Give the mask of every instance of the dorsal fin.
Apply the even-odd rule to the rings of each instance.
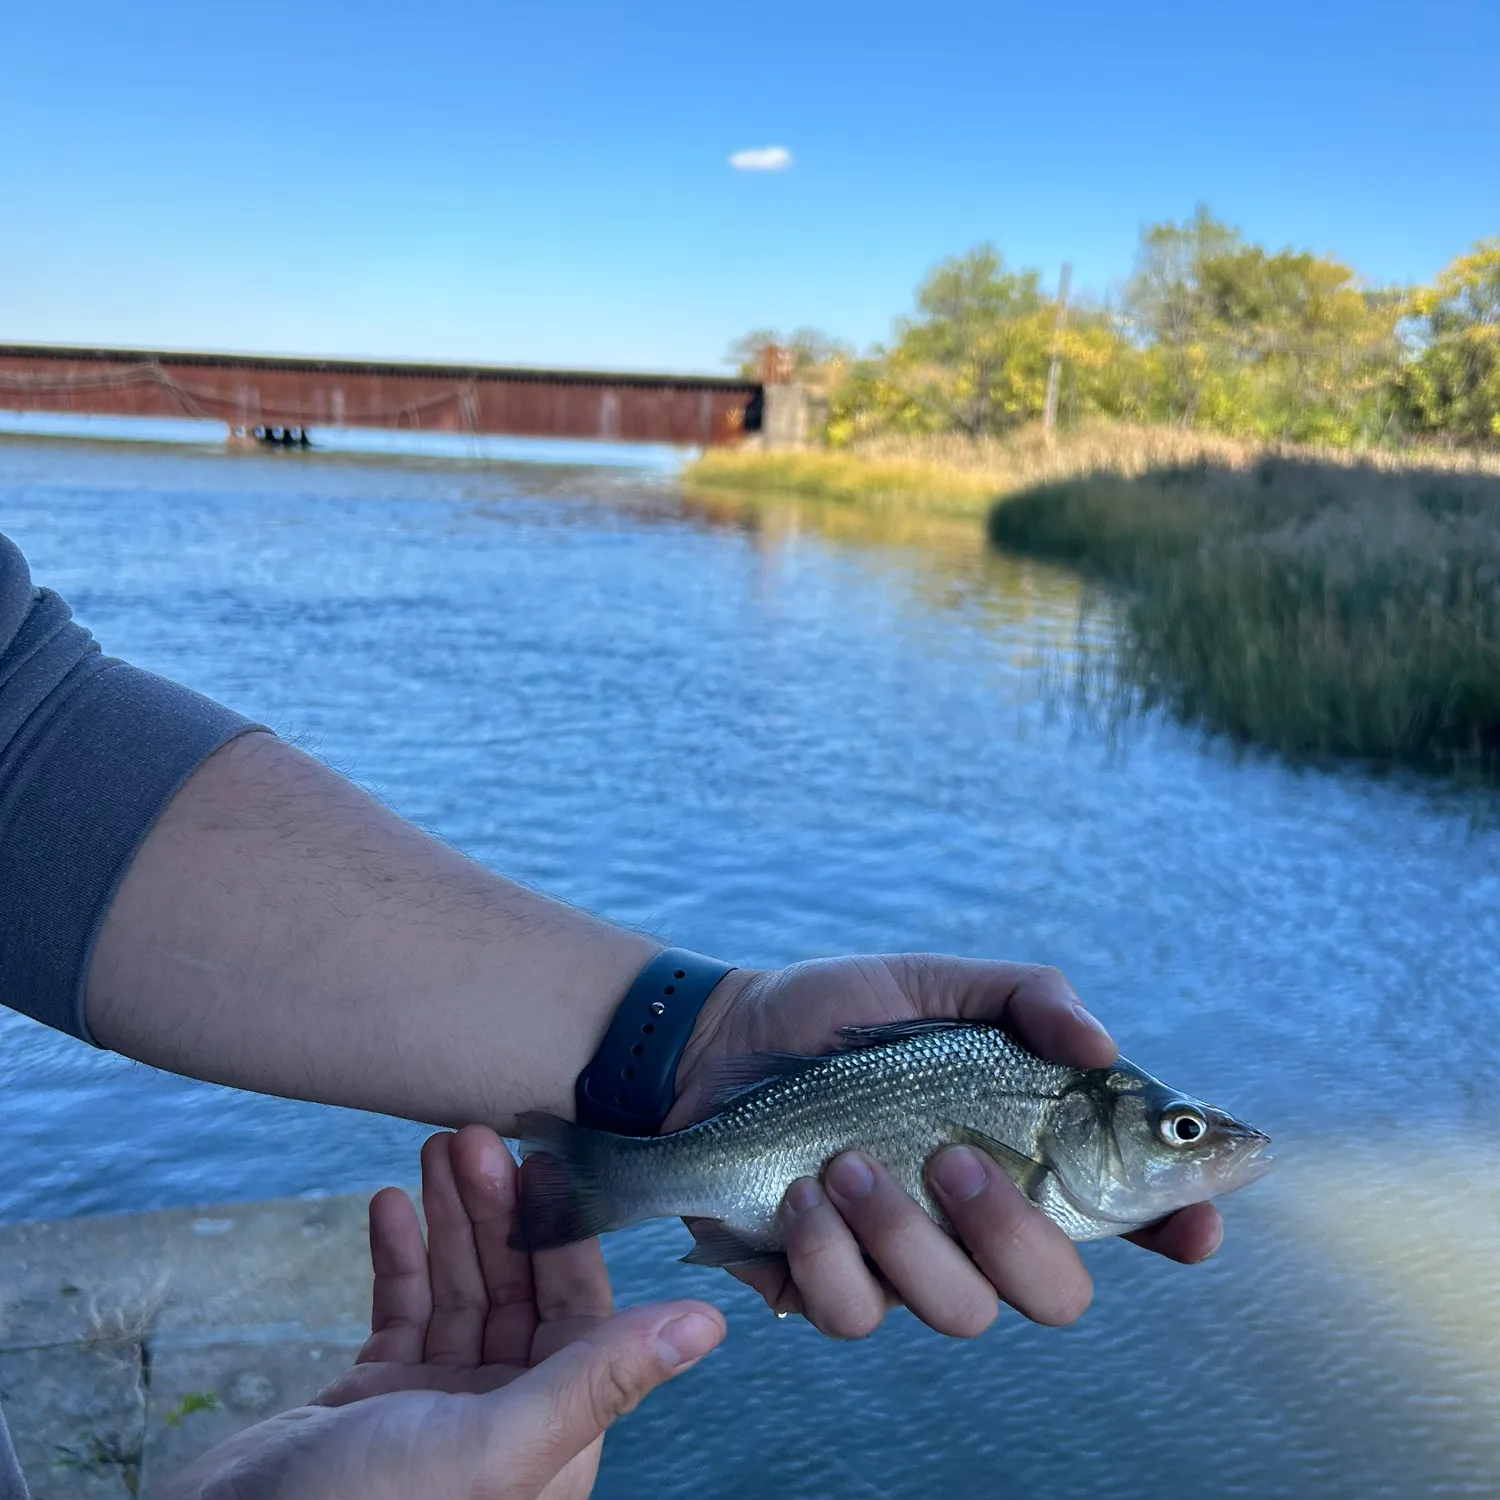
[[[717,1113],[738,1096],[772,1079],[794,1076],[826,1061],[825,1056],[811,1056],[773,1051],[760,1051],[727,1057],[714,1063],[708,1071],[703,1093],[695,1108],[700,1116]]]
[[[699,1118],[721,1111],[737,1097],[770,1080],[794,1076],[815,1067],[840,1053],[864,1050],[959,1029],[983,1028],[986,1023],[949,1019],[922,1019],[888,1023],[875,1027],[841,1027],[836,1046],[825,1054],[807,1055],[773,1051],[752,1052],[722,1059],[709,1068],[702,1096],[694,1108]]]
[[[985,1027],[985,1023],[954,1019],[915,1019],[867,1027],[845,1027],[840,1030],[840,1051],[862,1050],[893,1044],[923,1036],[941,1034],[961,1029],[976,1029]]]

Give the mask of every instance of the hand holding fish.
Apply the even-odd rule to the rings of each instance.
[[[510,1151],[488,1127],[473,1126],[429,1138],[421,1155],[428,1243],[406,1193],[385,1188],[371,1202],[371,1252],[375,1275],[371,1335],[351,1370],[310,1403],[243,1431],[202,1457],[168,1487],[167,1500],[343,1500],[356,1493],[364,1500],[465,1500],[480,1493],[494,1500],[585,1500],[594,1485],[605,1429],[654,1389],[704,1356],[724,1335],[723,1319],[705,1303],[681,1302],[642,1307],[614,1316],[610,1287],[597,1240],[531,1257],[507,1247],[516,1201],[516,1171]]]
[[[941,1333],[972,1337],[990,1325],[1002,1300],[1040,1323],[1066,1324],[1085,1311],[1093,1286],[1073,1241],[1119,1234],[1172,1259],[1195,1263],[1217,1249],[1223,1225],[1209,1198],[1255,1179],[1267,1166],[1264,1135],[1119,1061],[1116,1046],[1056,970],[923,954],[816,961],[773,972],[732,973],[706,1006],[678,1069],[679,1098],[660,1138],[630,1143],[539,1116],[521,1116],[529,1141],[542,1151],[536,1190],[526,1187],[522,1220],[538,1245],[664,1213],[682,1213],[700,1243],[690,1260],[726,1266],[779,1312],[797,1311],[835,1337],[864,1337],[900,1302]],[[842,1035],[854,1051],[829,1059]]]

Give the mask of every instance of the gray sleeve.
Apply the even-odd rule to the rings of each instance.
[[[0,1413],[0,1500],[27,1500],[26,1485],[13,1449],[2,1413]]]
[[[148,832],[171,797],[213,751],[244,731],[260,727],[186,688],[106,656],[56,593],[33,587],[27,564],[15,545],[0,535],[0,1002],[90,1042],[84,1011],[84,989],[95,940],[119,882]]]

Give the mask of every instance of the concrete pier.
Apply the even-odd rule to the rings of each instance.
[[[364,1194],[0,1227],[0,1399],[35,1500],[150,1500],[173,1472],[222,1438],[314,1395],[349,1364],[367,1334],[371,1285]]]
[[[802,448],[808,444],[811,429],[809,392],[805,385],[798,383],[764,385],[761,425],[761,444],[768,449]]]

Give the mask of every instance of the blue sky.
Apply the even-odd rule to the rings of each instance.
[[[862,344],[885,336],[928,266],[985,238],[1052,278],[1065,258],[1084,287],[1101,295],[1128,272],[1140,225],[1207,203],[1258,239],[1342,253],[1374,281],[1426,278],[1480,236],[1500,234],[1500,13],[1496,0],[1228,5],[932,3],[826,5],[391,3],[222,5],[11,0],[0,42],[0,338],[439,358],[622,368],[715,370],[732,337],[752,326],[814,324]],[[733,171],[734,151],[784,146],[795,160],[785,172]]]

